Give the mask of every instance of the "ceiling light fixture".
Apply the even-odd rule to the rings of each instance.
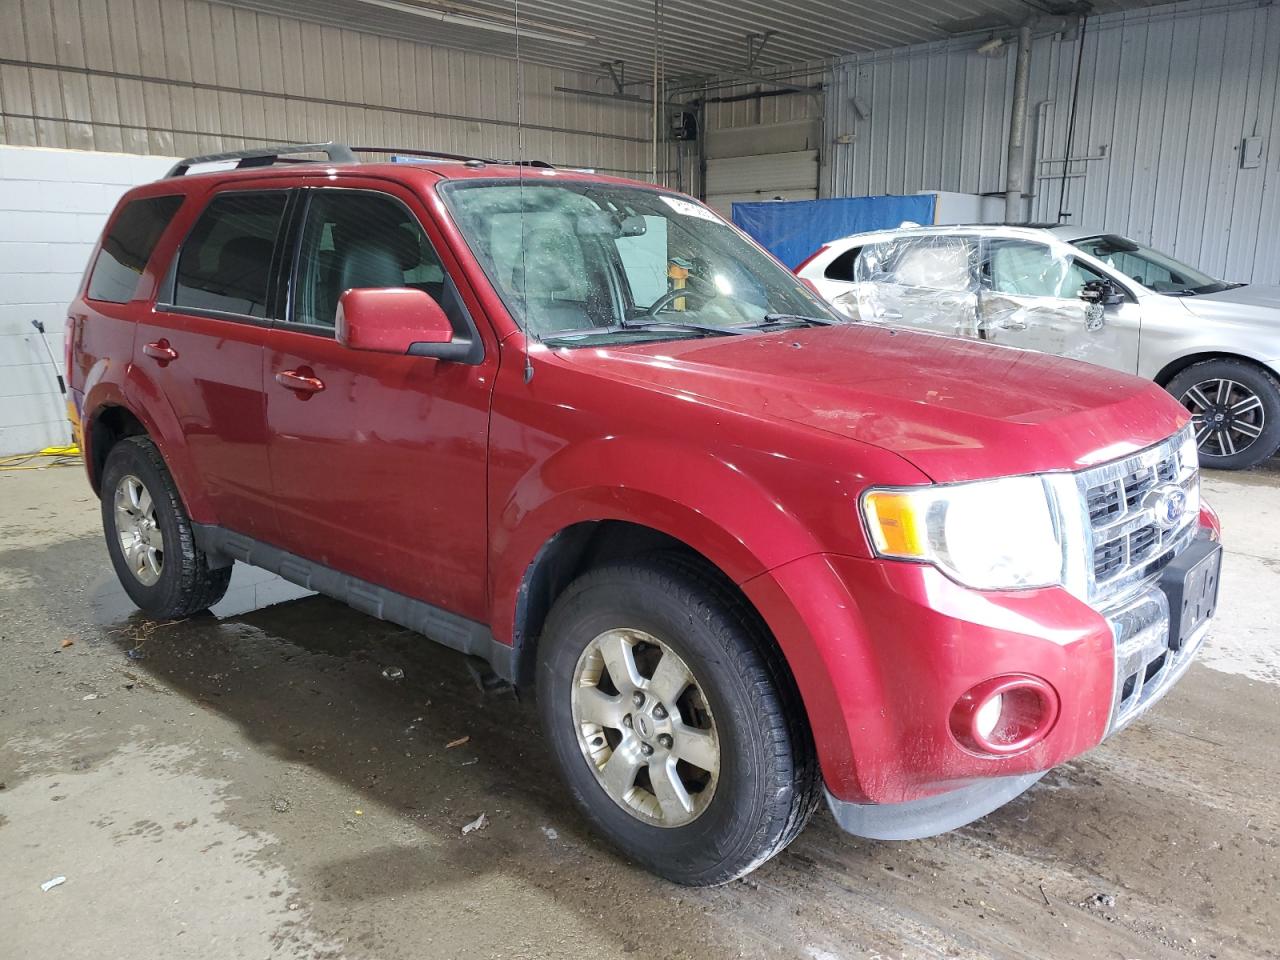
[[[400,0],[357,0],[361,3],[445,23],[506,34],[514,36],[518,32],[514,23],[504,22]],[[521,22],[519,29],[520,38],[546,41],[576,46],[585,46],[596,39],[592,36],[563,29],[544,26],[527,27]]]

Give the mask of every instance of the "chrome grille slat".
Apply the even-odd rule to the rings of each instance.
[[[1083,526],[1087,550],[1081,584],[1090,604],[1104,615],[1113,632],[1115,656],[1112,707],[1107,727],[1109,735],[1122,728],[1163,696],[1189,666],[1207,630],[1207,624],[1183,645],[1170,635],[1171,619],[1167,598],[1157,581],[1168,563],[1191,544],[1198,532],[1199,468],[1190,427],[1151,447],[1073,475],[1084,511]],[[1183,519],[1169,528],[1155,516],[1160,497],[1146,498],[1150,490],[1174,483],[1188,495],[1188,508]]]
[[[1143,501],[1150,491],[1164,484],[1176,484],[1186,491],[1190,502],[1198,504],[1199,482],[1198,462],[1183,463],[1182,451],[1190,430],[1189,426],[1176,435],[1136,453],[1076,474],[1080,494],[1088,515],[1087,531],[1090,538],[1089,601],[1105,604],[1118,601],[1140,590],[1194,535],[1197,511],[1191,511],[1173,528],[1164,528]]]

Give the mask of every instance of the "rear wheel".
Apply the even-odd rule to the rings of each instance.
[[[782,850],[801,830],[816,806],[819,783],[812,744],[794,686],[775,646],[740,598],[712,572],[682,556],[663,554],[638,562],[606,566],[587,573],[568,588],[554,606],[538,648],[538,696],[543,723],[562,775],[578,803],[595,826],[627,855],[668,879],[692,885],[715,885],[740,877]]]
[[[1202,466],[1220,469],[1247,469],[1272,456],[1280,446],[1280,383],[1264,369],[1241,359],[1220,358],[1193,364],[1171,379],[1166,389],[1191,412]]]
[[[145,437],[131,437],[118,442],[109,453],[102,473],[101,494],[102,518],[109,553],[120,582],[134,603],[150,616],[162,619],[175,619],[191,615],[217,603],[226,592],[231,574],[231,565],[211,569],[209,557],[195,545],[191,523],[168,470],[153,442]]]

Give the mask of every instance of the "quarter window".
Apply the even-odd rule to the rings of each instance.
[[[265,317],[273,256],[286,203],[286,193],[274,192],[225,194],[214,198],[196,223],[182,249],[177,264],[173,301],[174,305],[254,317]]]
[[[130,201],[118,214],[104,238],[94,266],[86,296],[91,300],[124,303],[132,299],[139,279],[161,235],[183,202],[182,196],[159,196]]]
[[[855,265],[862,251],[862,247],[853,247],[843,252],[833,259],[826,269],[824,275],[826,279],[843,282],[851,283],[855,281]]]
[[[457,328],[461,309],[442,264],[419,223],[406,207],[392,199],[364,191],[316,190],[310,199],[302,237],[294,322],[333,330],[339,298],[345,290],[363,288],[409,287],[427,292],[443,307]]]

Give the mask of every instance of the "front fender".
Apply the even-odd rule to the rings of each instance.
[[[601,438],[563,448],[518,482],[496,513],[492,526],[490,570],[494,570],[491,621],[496,636],[507,644],[513,641],[518,596],[526,574],[542,547],[557,533],[579,522],[612,520],[625,521],[658,530],[697,551],[739,584],[776,565],[821,549],[811,528],[740,465],[690,445],[649,438]]]

